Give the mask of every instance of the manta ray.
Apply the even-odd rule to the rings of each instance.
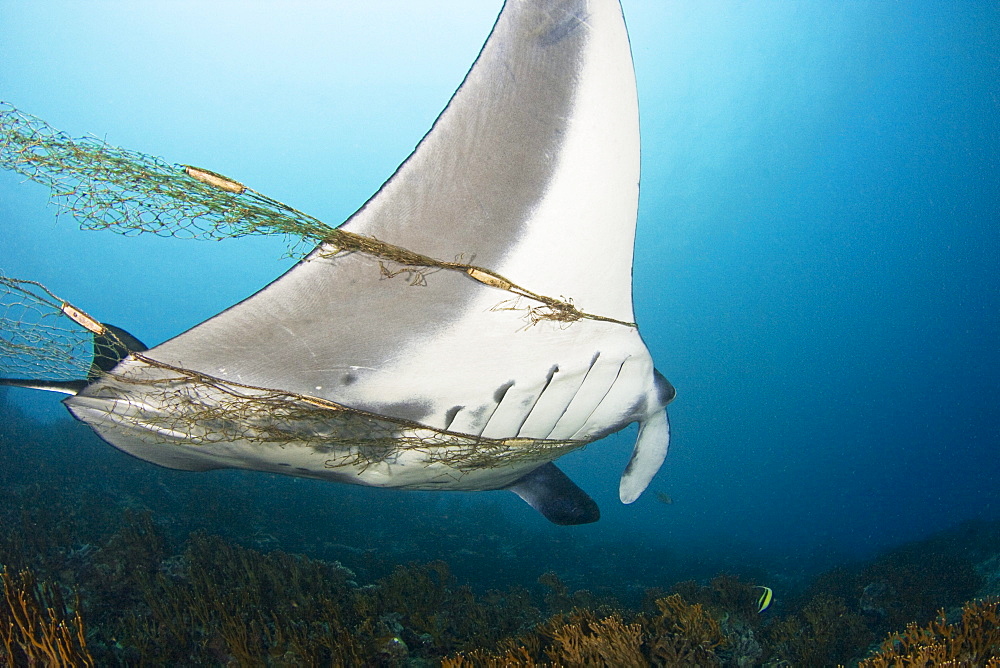
[[[632,303],[632,261],[639,187],[639,124],[635,80],[627,32],[619,0],[507,0],[475,63],[428,133],[380,189],[338,228],[340,236],[320,244],[288,271],[254,295],[152,349],[118,327],[91,322],[96,354],[89,377],[69,383],[2,381],[65,392],[67,409],[109,443],[127,453],[165,467],[195,471],[238,468],[373,486],[422,490],[511,490],[556,524],[581,524],[599,519],[596,503],[554,465],[556,457],[639,422],[638,439],[620,481],[620,499],[630,504],[642,493],[663,462],[670,438],[666,408],[675,390],[655,368],[636,326]],[[233,183],[208,171],[190,170],[191,176],[225,189]]]

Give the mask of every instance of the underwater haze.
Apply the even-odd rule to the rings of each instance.
[[[625,571],[639,548],[664,549],[679,561],[756,568],[790,577],[848,562],[970,520],[1000,520],[1000,88],[1000,5],[994,2],[682,2],[623,0],[636,69],[642,130],[642,176],[634,271],[635,316],[658,368],[679,391],[670,409],[673,438],[665,465],[641,499],[627,507],[618,502],[618,480],[635,438],[634,426],[561,459],[560,466],[600,504],[602,520],[586,527],[553,527],[509,492],[448,495],[343,489],[330,484],[241,473],[183,474],[132,461],[74,423],[52,394],[13,389],[3,392],[3,420],[29,421],[16,433],[57,429],[73,455],[41,446],[0,453],[7,481],[66,466],[65,481],[97,459],[119,478],[79,480],[80,484],[127,489],[131,472],[166,495],[191,486],[226,497],[260,484],[263,493],[237,508],[211,503],[185,506],[195,526],[231,534],[293,509],[298,522],[335,512],[362,537],[370,513],[381,532],[405,543],[433,515],[452,545],[475,545],[495,538],[498,518],[527,535],[600,547],[600,559]],[[427,131],[477,55],[500,9],[500,1],[238,2],[0,2],[0,98],[75,137],[93,134],[111,144],[214,170],[336,226],[379,188]],[[281,238],[245,238],[211,242],[81,231],[69,216],[55,217],[46,188],[0,172],[0,272],[38,282],[102,320],[125,328],[150,346],[172,337],[260,289],[294,263]],[[178,512],[137,495],[156,515]],[[316,523],[315,534],[341,545],[327,525]],[[433,546],[399,558],[439,557]],[[393,543],[368,547],[392,555]]]

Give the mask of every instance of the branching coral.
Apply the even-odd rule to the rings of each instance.
[[[451,668],[510,666],[631,666],[722,665],[714,650],[727,642],[718,623],[700,604],[689,605],[676,594],[655,601],[660,613],[652,617],[640,614],[627,622],[619,611],[599,617],[590,609],[576,608],[568,613],[557,614],[531,632],[501,644],[501,652],[494,653],[478,650],[446,658],[442,665]]]
[[[586,589],[576,590],[571,592],[567,586],[555,572],[549,571],[538,577],[538,582],[548,590],[544,597],[545,604],[549,614],[567,613],[573,610],[586,608],[595,612],[602,617],[612,614],[621,607],[620,603],[611,596],[598,596]]]
[[[673,593],[650,589],[641,612],[629,611],[611,599],[568,586],[553,572],[540,578],[544,599],[521,588],[482,593],[460,583],[442,561],[370,570],[385,576],[362,587],[357,576],[336,564],[279,552],[261,553],[206,534],[194,534],[177,553],[185,532],[167,532],[147,514],[87,507],[84,503],[50,503],[43,486],[1,491],[16,502],[0,507],[0,563],[8,563],[0,592],[0,666],[59,665],[58,653],[87,652],[61,665],[440,665],[450,668],[487,667],[680,665],[717,666],[856,665],[889,616],[868,613],[859,597],[867,574],[889,583],[892,595],[908,603],[901,610],[916,611],[914,576],[933,573],[935,587],[948,587],[945,567],[923,568],[917,558],[895,561],[904,567],[839,570],[801,599],[782,587],[781,615],[757,612],[758,589],[731,576],[673,586]],[[956,612],[925,627],[918,617],[860,664],[866,668],[942,665],[999,666],[1000,614],[996,601],[967,605],[960,620]],[[79,590],[86,616],[86,636],[74,601],[65,606],[58,596],[68,590]],[[21,576],[17,570],[30,563],[37,576]]]
[[[476,668],[554,666],[597,666],[612,667],[647,666],[649,662],[643,652],[644,628],[640,621],[625,623],[618,612],[600,619],[587,609],[575,609],[569,613],[556,615],[515,641],[504,642],[500,652],[492,653],[482,650],[475,650],[443,659],[442,666],[448,668]]]
[[[44,582],[37,582],[32,572],[26,569],[14,575],[5,566],[0,573],[3,589],[3,598],[0,602],[0,642],[4,651],[0,656],[9,666],[34,665],[77,667],[93,666],[94,662],[87,648],[84,625],[78,609],[70,614],[58,589]]]
[[[235,662],[244,665],[261,665],[265,657],[291,664],[356,663],[364,654],[355,633],[360,621],[353,611],[353,587],[346,582],[350,572],[337,566],[278,552],[265,554],[231,545],[216,537],[197,535],[191,539],[182,561],[172,571],[138,574],[138,585],[149,614],[141,618],[123,619],[115,635],[146,660],[162,663]]]
[[[701,604],[713,614],[737,617],[741,620],[755,626],[760,622],[757,603],[761,590],[731,574],[719,574],[711,579],[707,586],[691,581],[686,581],[675,584],[672,589],[673,593],[680,594],[686,602]]]
[[[441,663],[441,668],[534,668],[547,664],[536,662],[530,651],[523,647],[518,647],[506,651],[500,654],[496,654],[483,650],[476,650],[442,658]]]
[[[862,647],[866,646],[872,637],[860,615],[849,610],[842,599],[825,595],[818,595],[803,607],[801,613],[787,616],[770,627],[768,633],[772,660],[789,662],[793,665],[831,665],[848,660]]]
[[[652,631],[648,643],[650,658],[658,665],[697,665],[701,666],[720,665],[714,650],[726,641],[717,620],[707,613],[701,604],[688,604],[678,593],[654,601],[660,613],[651,623]]]
[[[584,624],[567,624],[555,630],[552,635],[553,645],[547,652],[554,662],[568,665],[621,667],[628,666],[643,666],[647,663],[641,651],[643,631],[642,625],[638,623],[624,624],[620,615],[614,614],[608,617]]]
[[[909,666],[936,666],[940,665],[1000,667],[1000,616],[998,612],[999,600],[970,601],[963,606],[961,619],[955,623],[948,623],[944,610],[940,611],[938,619],[923,627],[913,623],[908,624],[904,632],[892,634],[882,645],[879,651],[859,664],[860,668],[883,668]]]
[[[900,628],[910,621],[924,623],[932,619],[939,607],[956,606],[973,597],[981,582],[967,556],[956,552],[954,547],[929,541],[905,546],[881,557],[863,569],[858,577],[857,586],[861,591],[859,598],[863,609],[877,616],[882,631]]]

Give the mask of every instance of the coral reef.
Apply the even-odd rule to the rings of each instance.
[[[65,603],[59,588],[46,582],[38,582],[30,570],[25,569],[15,574],[5,567],[0,572],[0,583],[3,589],[3,597],[0,601],[0,645],[3,651],[0,655],[0,665],[18,666],[31,665],[78,667],[94,666],[94,661],[87,649],[85,626],[78,608],[71,613]]]
[[[283,662],[310,665],[330,662],[351,664],[360,661],[362,648],[353,632],[360,618],[353,613],[352,588],[347,583],[352,574],[336,564],[328,564],[280,552],[265,554],[226,543],[218,537],[198,534],[191,538],[182,558],[157,572],[137,571],[134,582],[148,613],[122,619],[112,635],[136,657],[162,664],[182,664],[208,661],[246,665],[261,664],[265,657]]]
[[[859,663],[859,668],[887,668],[895,666],[986,666],[990,668],[1000,668],[1000,617],[998,613],[999,600],[970,601],[963,606],[960,619],[954,623],[949,623],[943,609],[936,620],[923,627],[911,622],[902,633],[892,633],[875,654]]]
[[[885,555],[862,569],[858,577],[858,585],[862,590],[859,600],[863,611],[879,618],[876,624],[881,630],[897,629],[914,620],[921,623],[931,620],[939,608],[956,606],[974,596],[982,581],[969,558],[957,550],[955,544],[934,542],[904,546]]]
[[[654,601],[659,612],[655,615],[637,614],[625,622],[624,612],[616,611],[602,617],[585,608],[576,608],[568,613],[559,613],[520,637],[501,643],[500,651],[473,650],[444,659],[442,665],[450,668],[509,666],[632,666],[723,665],[715,650],[728,642],[718,623],[700,604],[687,604],[678,593]]]
[[[273,550],[266,553],[199,530],[176,547],[149,513],[126,509],[119,512],[117,530],[86,543],[73,537],[64,550],[35,523],[35,536],[27,536],[24,517],[0,531],[5,557],[19,563],[38,562],[48,578],[39,585],[31,571],[3,571],[5,604],[0,611],[0,633],[6,653],[0,665],[222,665],[337,665],[482,667],[501,666],[760,666],[860,664],[864,666],[927,665],[949,660],[964,665],[995,665],[1000,636],[996,601],[967,604],[960,620],[949,622],[944,614],[924,628],[913,623],[888,638],[874,655],[862,659],[884,618],[865,613],[863,596],[853,603],[820,589],[856,591],[862,576],[878,571],[902,581],[909,571],[901,566],[898,573],[881,564],[910,564],[919,560],[885,557],[837,578],[820,578],[802,602],[784,602],[785,615],[758,612],[756,585],[725,573],[703,583],[680,581],[672,593],[650,588],[642,610],[631,610],[612,597],[569,587],[554,571],[541,574],[535,592],[523,587],[478,592],[458,580],[444,560],[398,565],[383,576],[361,585],[357,574],[341,564]],[[72,606],[65,605],[64,594],[73,587],[81,593]],[[56,521],[55,515],[32,514],[32,521]],[[62,528],[51,535],[65,538]]]
[[[652,620],[649,638],[649,656],[654,665],[697,665],[701,666],[720,665],[720,661],[714,650],[721,645],[727,644],[727,640],[722,632],[718,621],[708,614],[700,603],[687,604],[679,594],[674,594],[656,601],[660,614]]]
[[[842,599],[821,594],[812,599],[802,608],[801,613],[788,615],[770,626],[767,633],[770,661],[777,661],[784,665],[809,666],[834,665],[847,662],[874,639],[874,634],[867,628],[861,615],[850,611]]]
[[[476,506],[474,515],[459,497],[445,497],[428,513],[425,497],[381,493],[376,506],[362,490],[231,473],[202,478],[136,465],[65,423],[42,425],[0,419],[0,667],[36,665],[140,665],[601,666],[692,665],[725,667],[820,665],[997,665],[997,607],[995,599],[959,606],[972,598],[996,595],[1000,569],[1000,523],[968,523],[861,564],[843,566],[795,586],[754,566],[719,575],[717,563],[685,569],[674,553],[646,544],[589,545],[577,534],[527,531],[492,505]],[[774,605],[760,613],[758,584],[774,587]]]

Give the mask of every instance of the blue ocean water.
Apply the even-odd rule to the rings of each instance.
[[[640,93],[643,169],[634,274],[637,319],[658,367],[676,385],[671,453],[649,492],[638,503],[623,508],[617,500],[618,476],[636,433],[630,429],[562,459],[560,465],[600,503],[604,517],[596,526],[553,528],[508,493],[486,493],[447,504],[422,494],[397,510],[400,527],[414,526],[416,516],[458,508],[471,544],[489,534],[497,511],[532,533],[588,537],[607,546],[641,540],[698,559],[807,571],[860,557],[970,519],[1000,519],[999,307],[1000,8],[992,2],[694,3],[624,0]],[[423,136],[477,54],[500,6],[495,2],[241,3],[22,3],[0,0],[0,98],[74,136],[94,134],[113,144],[222,172],[330,223],[339,223],[363,203]],[[165,340],[252,293],[293,263],[281,238],[196,242],[79,231],[69,217],[55,220],[44,189],[0,173],[0,270],[10,276],[34,279],[106,321],[122,325],[149,344]],[[68,420],[54,396],[11,390],[7,398],[50,421]],[[304,510],[333,498],[317,484],[288,481],[281,501]],[[76,425],[70,429],[94,457],[122,457]],[[206,473],[197,485],[241,485],[245,478]],[[40,467],[47,453],[41,449],[7,466]],[[400,493],[378,492],[364,498],[396,508]],[[163,472],[164,485],[189,478]]]

